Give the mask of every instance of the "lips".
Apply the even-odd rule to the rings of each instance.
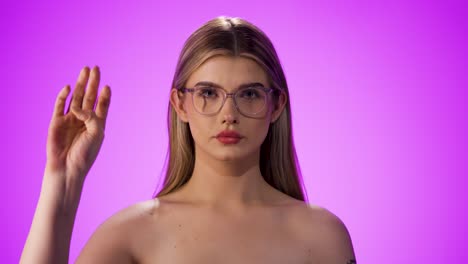
[[[241,135],[238,133],[234,131],[225,130],[225,131],[220,132],[217,136],[217,138],[223,137],[224,138],[241,138]]]
[[[234,131],[233,131],[226,130],[221,132],[216,136],[217,140],[224,144],[235,144],[239,142],[241,140],[242,136],[238,133]]]

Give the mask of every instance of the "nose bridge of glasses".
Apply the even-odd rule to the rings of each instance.
[[[229,104],[231,104],[232,105],[228,107],[231,109],[236,109],[236,111],[239,111],[237,104],[237,102],[235,100],[235,92],[231,93],[228,93],[224,91],[225,96],[222,105],[220,106],[221,108],[220,110],[227,107],[224,105]],[[232,99],[229,103],[227,102],[229,98]]]

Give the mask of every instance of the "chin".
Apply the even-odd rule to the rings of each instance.
[[[216,160],[225,161],[235,161],[244,162],[247,160],[255,159],[257,154],[260,150],[256,151],[256,149],[251,149],[244,146],[242,147],[229,148],[221,149],[208,149],[208,153],[210,153],[212,157],[216,159]]]
[[[223,151],[216,153],[212,153],[213,158],[214,158],[220,161],[240,161],[244,160],[250,156],[246,153],[238,153],[235,151],[230,150],[232,151],[227,150],[229,151]]]
[[[253,146],[246,144],[219,145],[212,146],[211,144],[201,145],[195,146],[205,154],[202,154],[208,156],[214,159],[220,161],[230,162],[239,161],[241,162],[247,160],[245,159],[250,159],[255,158],[256,153],[260,151],[260,145],[256,148],[259,148],[257,152],[255,146]],[[220,142],[215,142],[218,144]]]

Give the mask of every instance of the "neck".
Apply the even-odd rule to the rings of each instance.
[[[266,201],[269,188],[268,184],[263,178],[260,171],[259,162],[259,152],[252,156],[239,160],[220,160],[204,155],[196,155],[194,170],[191,178],[182,188],[186,198],[193,202],[212,207],[245,207],[249,205],[259,204]]]

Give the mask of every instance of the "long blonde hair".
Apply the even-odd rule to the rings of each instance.
[[[270,124],[268,133],[261,146],[260,157],[260,171],[267,183],[278,190],[298,200],[307,201],[307,195],[304,188],[295,149],[292,132],[290,103],[287,82],[280,62],[273,45],[264,32],[251,23],[241,18],[234,18],[221,16],[207,22],[194,32],[186,41],[180,54],[172,84],[172,88],[179,89],[184,87],[191,74],[202,64],[211,57],[218,55],[241,56],[255,60],[266,72],[270,83],[273,87],[283,90],[288,99],[281,115],[274,123]],[[154,197],[158,197],[173,192],[188,182],[193,172],[195,160],[194,142],[188,124],[181,121],[169,102],[167,120],[168,124],[169,144],[165,166],[166,170],[162,189]]]

